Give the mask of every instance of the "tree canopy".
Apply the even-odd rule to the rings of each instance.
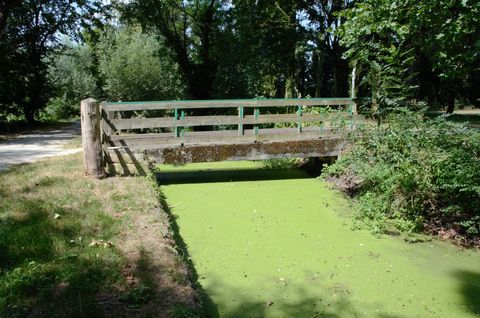
[[[78,101],[86,96],[118,100],[185,98],[198,99],[272,97],[322,97],[349,96],[351,71],[355,68],[357,82],[356,95],[378,111],[391,108],[413,99],[426,101],[430,105],[447,106],[451,112],[456,101],[479,106],[480,56],[479,2],[471,0],[406,0],[283,0],[279,1],[253,0],[142,0],[108,2],[99,0],[51,0],[40,2],[32,0],[0,1],[0,116],[16,116],[32,121],[41,114],[43,109],[54,102],[55,107],[78,107]]]

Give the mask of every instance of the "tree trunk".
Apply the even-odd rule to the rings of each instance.
[[[29,124],[33,124],[36,122],[35,117],[35,112],[30,104],[26,104],[23,108],[23,112],[26,120]]]
[[[453,114],[455,105],[455,95],[453,94],[449,94],[447,98],[447,108],[446,113],[449,114]]]
[[[324,70],[323,68],[324,64],[323,57],[323,52],[320,51],[315,54],[316,56],[316,60],[315,79],[315,97],[321,97],[322,95],[323,83],[324,73],[323,75]]]
[[[346,60],[341,59],[340,55],[334,65],[335,68],[334,73],[334,97],[345,97],[350,95],[348,93],[349,89],[349,80],[348,82],[349,74],[349,68]]]

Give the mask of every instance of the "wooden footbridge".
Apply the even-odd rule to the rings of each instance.
[[[112,170],[120,166],[124,173],[130,173],[132,164],[139,171],[138,158],[147,158],[158,163],[177,164],[200,162],[235,160],[256,160],[277,158],[308,157],[336,157],[345,145],[345,133],[355,128],[360,119],[357,114],[355,102],[349,98],[313,98],[311,99],[267,99],[128,102],[98,102],[92,99],[82,100],[82,130],[84,150],[85,167],[87,174],[102,178],[105,164]]]

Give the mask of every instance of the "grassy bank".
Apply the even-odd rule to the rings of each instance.
[[[194,293],[189,283],[186,267],[175,251],[166,215],[160,210],[156,192],[149,178],[111,178],[104,180],[94,180],[84,177],[80,155],[51,159],[32,164],[17,166],[0,174],[0,316],[71,317],[133,316],[178,317],[194,308]]]

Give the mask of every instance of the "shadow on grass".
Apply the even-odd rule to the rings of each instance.
[[[480,315],[480,272],[475,273],[470,271],[462,271],[455,272],[455,276],[459,281],[459,291],[463,298],[464,305],[465,305],[468,312],[475,314]]]
[[[254,168],[252,169],[224,170],[209,170],[187,171],[170,171],[162,172],[161,170],[156,174],[157,182],[161,185],[178,184],[201,183],[231,182],[250,181],[279,180],[311,178],[311,176],[307,173],[298,169],[276,169]]]
[[[89,247],[90,240],[113,222],[104,216],[92,219],[99,223],[96,228],[85,228],[82,224],[83,216],[91,211],[96,202],[91,202],[92,206],[86,205],[83,211],[76,209],[66,209],[53,198],[49,200],[33,199],[22,194],[56,186],[63,182],[62,178],[43,178],[36,185],[36,189],[25,187],[18,191],[11,191],[2,186],[1,192],[3,198],[0,207],[0,317],[7,317],[101,317],[105,315],[95,298],[98,292],[107,288],[115,289],[120,278],[114,268],[119,268],[120,262],[115,248]],[[59,217],[55,218],[56,213]]]

